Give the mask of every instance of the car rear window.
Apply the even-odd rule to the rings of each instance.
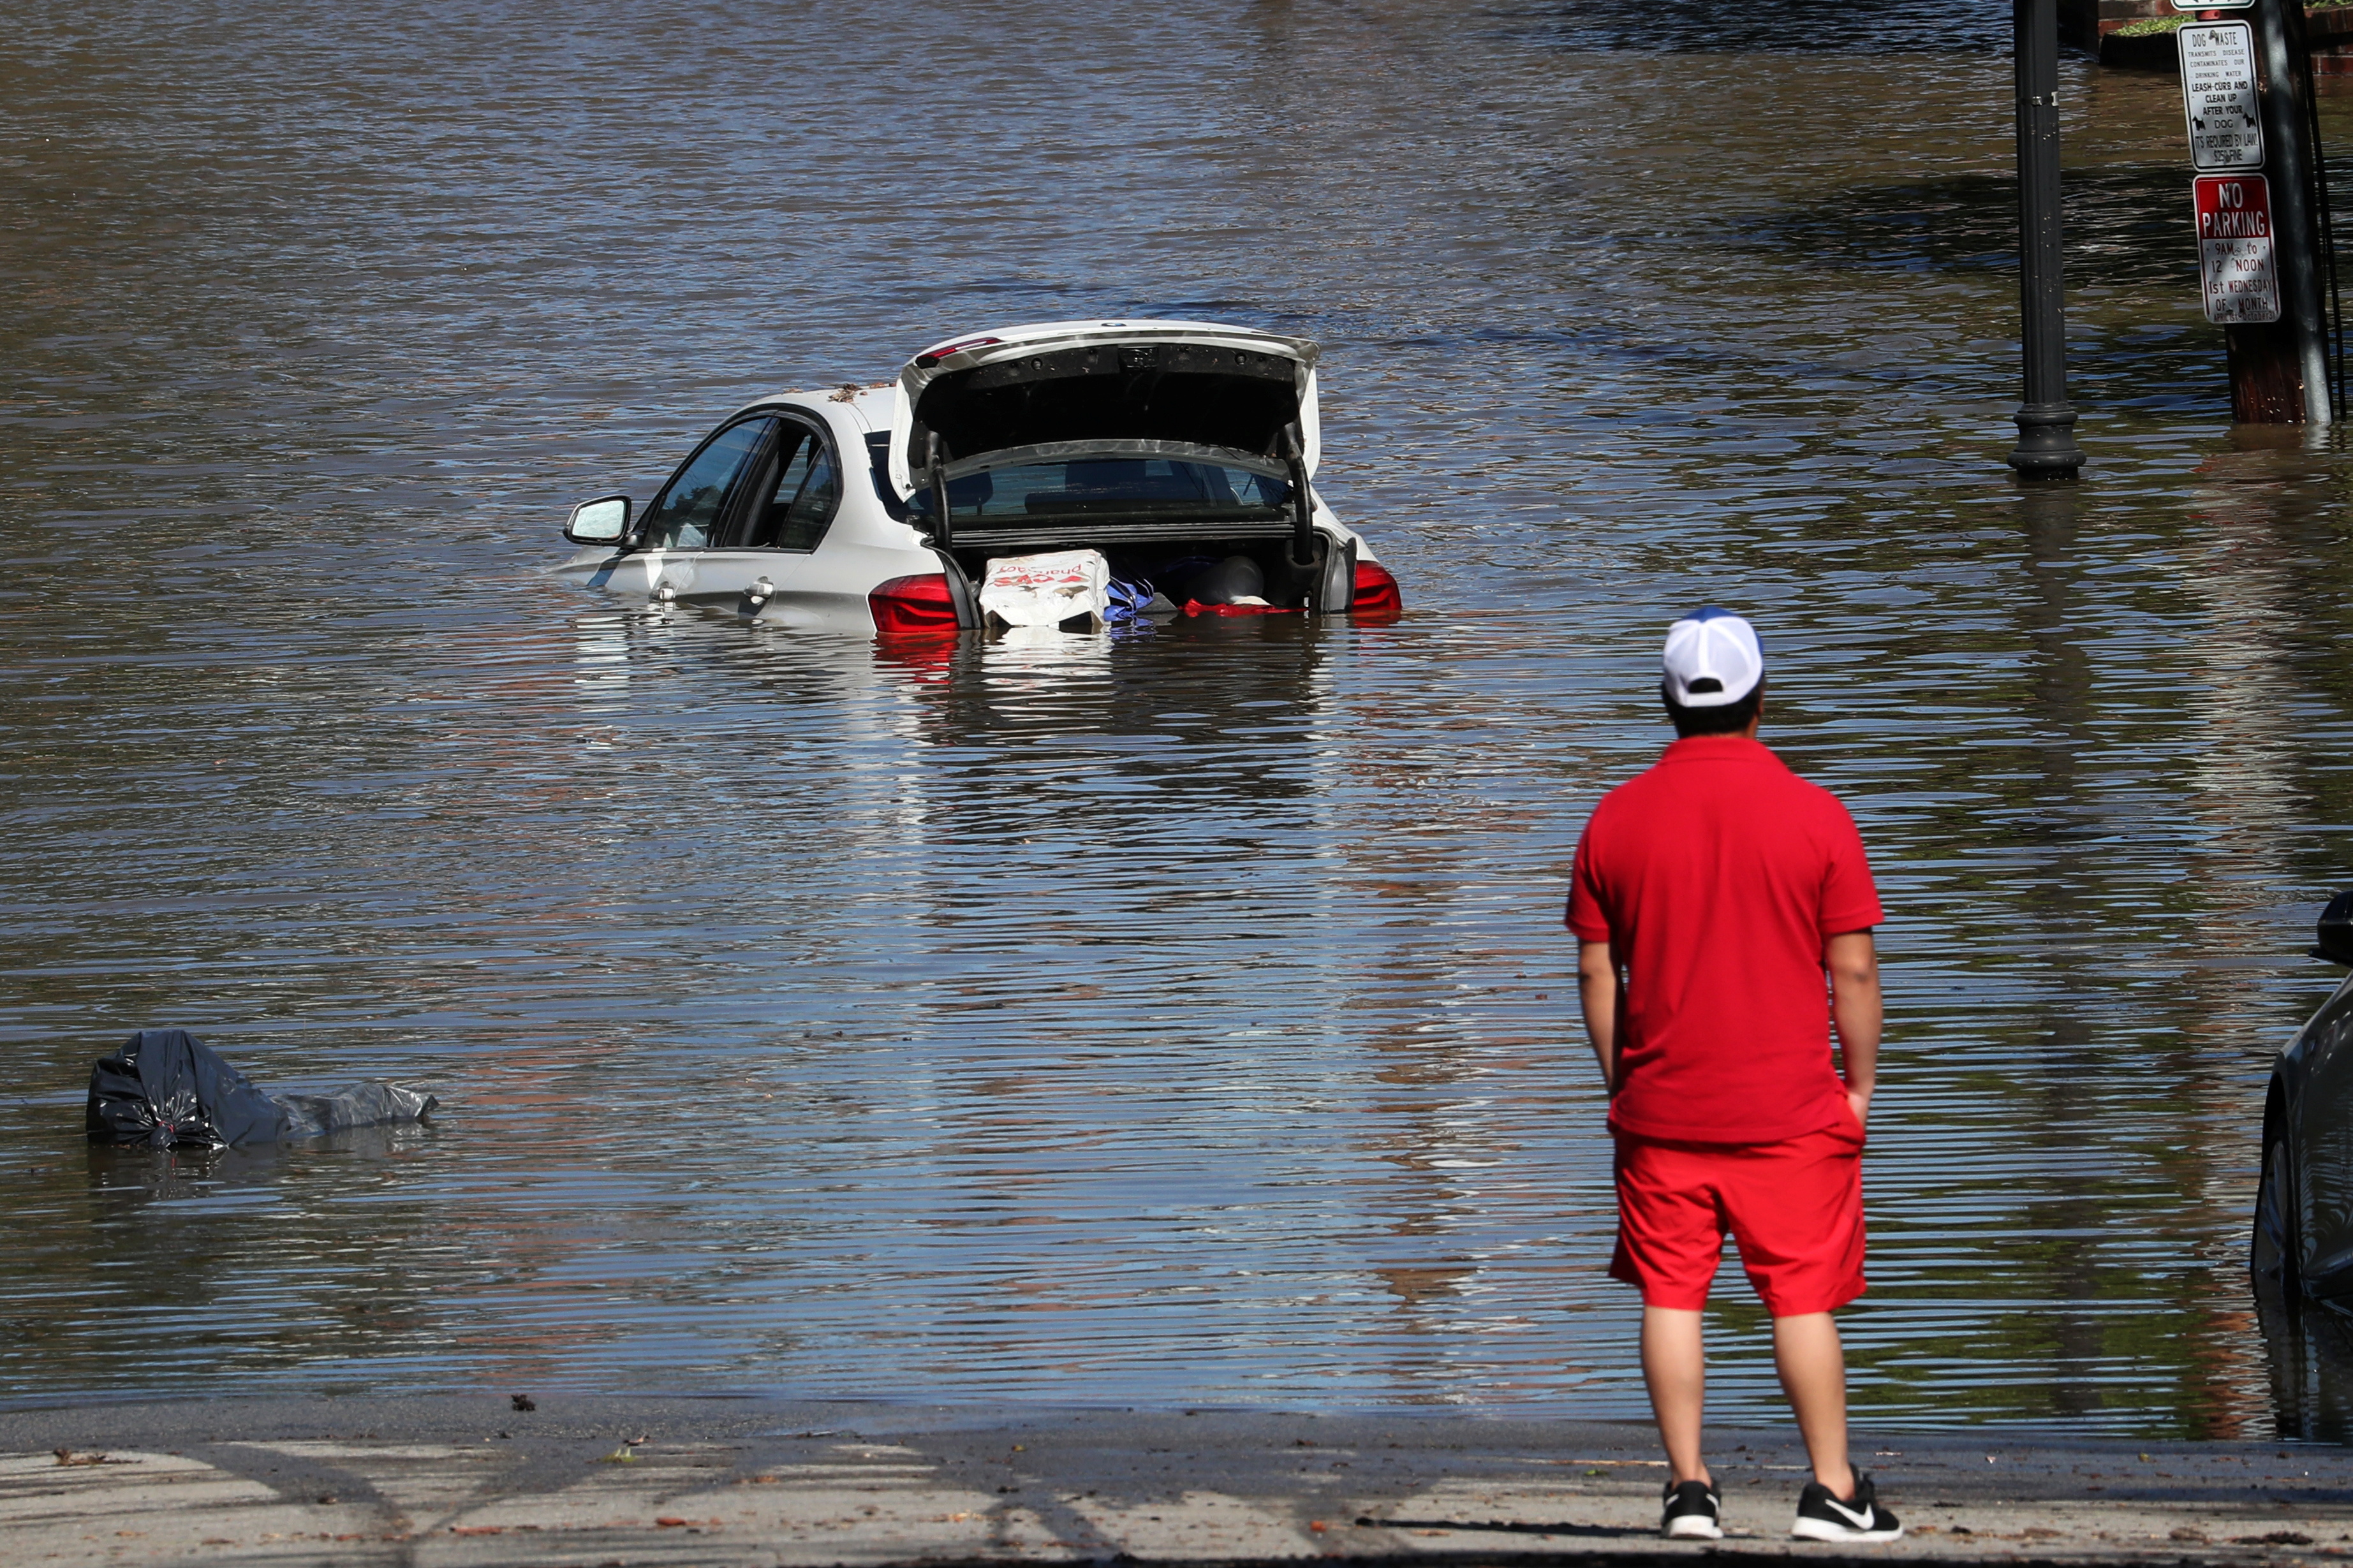
[[[985,466],[953,464],[947,469],[948,505],[955,516],[982,521],[1138,514],[1265,517],[1281,515],[1290,500],[1291,485],[1275,466],[1247,458],[1191,455],[1134,454],[1107,449],[1040,459],[1012,454]],[[926,486],[912,500],[913,509],[928,516],[934,501]]]

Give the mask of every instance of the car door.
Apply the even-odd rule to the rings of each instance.
[[[2334,1297],[2353,1295],[2353,986],[2343,987],[2308,1023],[2296,1050],[2302,1068],[2290,1111],[2294,1123],[2299,1239],[2298,1273],[2314,1294]]]
[[[762,461],[773,445],[779,419],[764,412],[732,421],[706,438],[649,504],[638,533],[640,550],[648,558],[649,592],[668,588],[676,600],[691,603],[725,592],[724,574],[709,571],[759,473]]]
[[[716,522],[710,543],[702,551],[693,591],[680,595],[707,607],[753,612],[773,599],[790,602],[810,592],[809,565],[832,525],[842,500],[842,468],[831,435],[817,423],[785,412],[773,416],[765,443],[754,453],[739,492]]]

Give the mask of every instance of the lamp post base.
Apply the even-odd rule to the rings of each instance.
[[[2077,415],[2070,404],[2024,404],[2014,416],[2020,429],[2020,443],[2007,459],[2021,479],[2073,479],[2085,458],[2072,436]]]

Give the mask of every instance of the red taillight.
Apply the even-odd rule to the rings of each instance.
[[[1394,576],[1377,562],[1360,561],[1356,565],[1350,615],[1361,620],[1386,621],[1397,619],[1402,611],[1401,593]]]
[[[903,576],[886,581],[870,592],[869,602],[878,636],[884,637],[952,636],[958,631],[955,605],[944,573]]]

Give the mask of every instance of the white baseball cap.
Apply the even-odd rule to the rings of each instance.
[[[1764,672],[1764,660],[1757,635],[1748,621],[1725,609],[1710,605],[1696,609],[1670,626],[1664,648],[1662,687],[1667,699],[1682,708],[1701,708],[1728,705],[1743,699],[1759,683]]]

